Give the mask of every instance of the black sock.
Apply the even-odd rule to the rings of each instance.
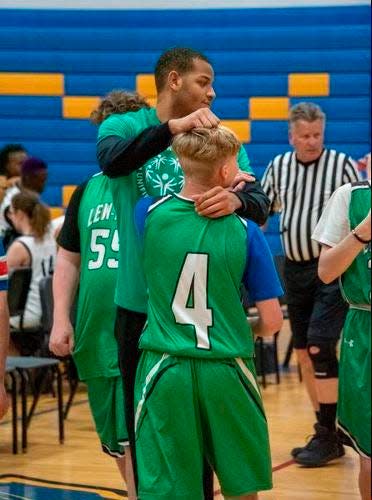
[[[316,420],[319,424],[320,420],[320,410],[319,410],[315,412],[316,418]]]
[[[320,403],[319,420],[320,425],[327,428],[332,432],[335,432],[336,428],[337,403],[330,404],[326,404]]]

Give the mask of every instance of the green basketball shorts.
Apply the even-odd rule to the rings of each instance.
[[[128,445],[128,435],[125,421],[123,385],[121,376],[116,377],[101,377],[86,380],[90,408],[95,424],[97,433],[101,442],[103,451],[116,458],[120,457],[124,455],[124,446]]]
[[[350,444],[361,456],[371,457],[371,319],[370,312],[351,309],[348,313],[342,337],[339,380],[338,419],[339,428],[344,437],[345,444]]]
[[[272,488],[271,463],[267,424],[255,375],[253,360],[232,359],[210,360],[177,357],[146,351],[142,355],[137,373],[135,396],[136,453],[137,457],[139,482],[139,497],[144,500],[203,500],[203,458],[207,459],[216,473],[225,496],[238,496]]]

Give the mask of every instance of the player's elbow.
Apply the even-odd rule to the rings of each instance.
[[[326,284],[328,284],[335,280],[337,277],[333,269],[333,266],[328,262],[327,255],[322,253],[320,259],[319,258],[318,271],[318,276],[321,281]]]
[[[321,281],[325,284],[329,284],[333,281],[335,280],[336,276],[328,270],[323,269],[319,268],[318,271],[318,275]]]

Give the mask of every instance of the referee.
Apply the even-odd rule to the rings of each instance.
[[[344,450],[336,434],[336,421],[338,382],[338,363],[336,348],[345,319],[347,308],[341,296],[337,281],[325,286],[318,278],[317,271],[320,246],[311,236],[324,208],[333,192],[343,184],[358,181],[358,174],[352,160],[346,155],[324,147],[325,115],[319,106],[304,101],[291,108],[289,120],[289,141],[295,150],[275,157],[268,166],[262,180],[263,189],[270,199],[272,211],[280,212],[280,232],[286,258],[284,275],[288,304],[288,311],[293,337],[294,346],[307,390],[316,414],[315,434],[305,447],[292,449],[292,455],[297,463],[310,467],[318,467],[344,455]]]

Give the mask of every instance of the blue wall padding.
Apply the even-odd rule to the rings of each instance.
[[[61,51],[72,51],[76,50],[94,52],[141,52],[149,50],[149,40],[151,51],[162,51],[171,45],[192,47],[204,51],[225,51],[227,47],[229,51],[260,51],[294,50],[306,50],[359,49],[365,47],[365,39],[370,38],[370,27],[366,25],[348,26],[306,26],[284,27],[279,25],[275,27],[254,27],[250,26],[238,28],[234,27],[229,28],[223,27],[179,28],[164,36],[164,28],[145,28],[140,26],[129,28],[99,28],[87,26],[83,28],[39,28],[36,33],[34,27],[12,28],[3,27],[0,31],[0,45],[3,49],[16,50],[40,51],[45,49]]]
[[[90,163],[80,163],[76,162],[68,163],[61,163],[57,161],[48,162],[48,183],[61,186],[67,184],[78,185],[95,173],[99,171],[98,163],[94,162]]]
[[[300,18],[302,26],[355,25],[362,24],[369,25],[370,10],[369,6],[345,6],[333,7],[310,8],[302,7],[294,8],[232,9],[164,10],[116,10],[92,10],[86,11],[80,10],[76,16],[76,10],[31,10],[3,9],[0,18],[0,26],[8,26],[63,27],[84,26],[113,28],[118,27],[123,28],[137,26],[151,27],[155,26],[169,28],[169,26],[175,27],[190,26],[198,27],[203,26],[215,27],[226,26],[234,27],[245,26],[297,26]]]
[[[357,68],[359,72],[368,72],[370,67],[370,49],[359,49],[345,50],[315,50],[307,51],[305,55],[302,50],[245,51],[229,53],[228,51],[221,52],[215,51],[206,53],[210,58],[217,73],[231,74],[252,73],[267,73],[314,72],[353,71]],[[119,75],[129,75],[143,72],[152,73],[156,61],[161,52],[116,52],[110,51],[102,52],[64,51],[16,51],[0,50],[0,66],[3,71],[24,71],[73,73],[74,72],[94,74],[102,72]]]
[[[131,75],[104,75],[95,73],[89,76],[76,74],[72,75],[65,75],[65,91],[66,95],[83,96],[89,95],[96,96],[94,95],[101,96],[114,89],[134,90],[136,87],[136,79],[135,74]]]
[[[343,146],[346,142],[353,143],[368,142],[369,138],[369,121],[353,121],[352,128],[349,121],[328,121],[326,128],[326,142],[330,141],[341,144]],[[285,121],[258,121],[254,120],[251,124],[251,142],[254,143],[285,143],[288,139],[288,123]]]
[[[43,119],[0,119],[0,137],[6,136],[10,139],[17,139],[22,131],[22,137],[26,140],[43,140],[46,138],[50,141],[54,140],[63,141],[95,141],[97,134],[97,127],[86,120]]]
[[[370,120],[370,96],[360,97],[355,97],[351,96],[347,98],[333,97],[323,97],[291,98],[291,104],[294,105],[302,101],[310,101],[319,105],[320,105],[323,110],[329,118],[331,120]],[[350,94],[358,94],[358,87],[352,84],[348,87]]]

